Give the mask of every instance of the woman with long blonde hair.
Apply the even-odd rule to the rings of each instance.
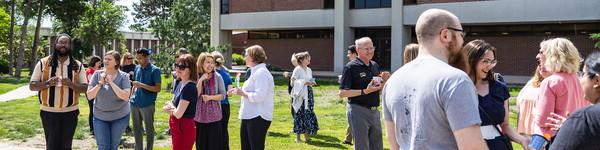
[[[518,95],[517,98],[518,115],[518,119],[517,124],[518,122],[517,130],[519,133],[529,137],[534,134],[533,130],[535,128],[534,117],[533,112],[539,96],[540,86],[542,81],[546,78],[552,74],[547,71],[543,65],[538,65],[535,71],[533,76],[521,90]],[[548,42],[540,42],[540,47],[544,47],[543,45]]]
[[[555,38],[544,41],[541,45],[540,51],[536,57],[542,66],[552,74],[541,82],[540,87],[539,99],[534,110],[534,121],[536,126],[534,129],[534,134],[538,134],[547,138],[553,136],[555,133],[548,124],[547,118],[551,116],[552,113],[563,116],[568,116],[568,114],[573,112],[577,109],[590,105],[590,103],[584,100],[582,88],[576,74],[578,72],[582,59],[577,49],[572,42],[564,38]]]

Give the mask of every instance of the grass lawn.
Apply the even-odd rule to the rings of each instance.
[[[19,78],[4,76],[0,76],[0,95],[15,89],[21,86],[25,85],[29,82],[30,78],[29,76]],[[22,74],[27,76],[26,72],[22,72],[26,74]]]
[[[337,96],[338,84],[322,82],[320,87],[314,87],[315,95],[315,111],[317,115],[320,129],[317,134],[311,138],[313,142],[307,143],[294,143],[295,135],[291,132],[293,126],[290,111],[290,99],[287,95],[287,85],[284,80],[276,80],[275,103],[274,118],[269,129],[266,145],[267,149],[284,149],[288,150],[301,149],[352,149],[352,146],[341,144],[347,127],[345,101]],[[0,139],[19,140],[23,140],[34,136],[38,134],[43,134],[41,123],[39,116],[39,105],[37,99],[37,95],[26,99],[0,103]],[[168,125],[168,115],[161,111],[164,102],[170,100],[173,95],[164,89],[159,95],[156,104],[155,125],[157,134],[156,138],[160,140],[170,139],[170,136],[163,134]],[[230,145],[231,149],[240,149],[240,141],[239,134],[240,120],[236,118],[238,115],[240,98],[236,96],[230,98],[231,106],[231,116],[229,124]],[[75,135],[75,139],[79,139],[90,138],[89,131],[89,126],[87,122],[89,111],[87,102],[84,98],[80,98],[80,111],[78,127]],[[511,124],[515,126],[516,118],[516,113],[511,112]],[[171,80],[163,78],[163,88]],[[161,147],[155,147],[155,149],[170,149],[170,145]],[[388,146],[384,130],[384,146],[388,149]],[[516,149],[521,149],[518,145],[514,144]]]

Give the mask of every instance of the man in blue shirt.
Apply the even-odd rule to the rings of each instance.
[[[136,50],[136,59],[138,64],[135,68],[133,82],[132,80],[133,88],[133,93],[130,100],[131,106],[131,115],[133,124],[133,128],[135,140],[135,150],[143,150],[143,130],[144,128],[147,136],[146,140],[147,144],[146,149],[151,150],[154,142],[154,122],[155,102],[157,97],[157,93],[160,91],[161,85],[161,73],[159,68],[149,62],[149,58],[150,52],[145,49]],[[142,127],[142,120],[145,125],[145,128]]]

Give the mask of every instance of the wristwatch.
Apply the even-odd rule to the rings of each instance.
[[[365,95],[364,89],[359,90],[361,91],[361,95]]]

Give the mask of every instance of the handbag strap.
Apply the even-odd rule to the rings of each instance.
[[[497,124],[497,123],[480,105],[478,105],[479,109],[483,111],[487,118],[491,121],[492,121],[493,127],[498,131],[501,136],[505,136],[506,135],[502,133],[499,129],[496,124]],[[508,139],[508,141],[506,141],[510,143],[505,143],[505,145],[508,150],[512,150],[514,148],[510,147],[509,146],[511,141],[509,137],[507,137]]]
[[[487,118],[491,121],[492,121],[492,127],[493,125],[495,129],[502,135],[504,135],[499,129],[496,125],[496,124],[500,124],[494,120],[485,110],[484,108],[479,105],[478,104],[479,109],[483,111]]]
[[[497,122],[489,115],[485,109],[482,109],[484,108],[480,106],[482,105],[478,105],[479,109],[483,111],[487,118],[491,121],[492,121],[492,123],[494,127],[503,137],[504,135],[499,128],[495,125],[498,124],[500,123],[498,122]],[[497,78],[499,75],[499,73],[496,73],[494,74],[496,78],[497,79]],[[511,109],[507,109],[507,110],[504,111],[508,111]],[[508,108],[511,106],[509,104]],[[497,81],[495,82],[500,82],[498,81],[496,80]],[[491,84],[493,83],[488,83]]]

